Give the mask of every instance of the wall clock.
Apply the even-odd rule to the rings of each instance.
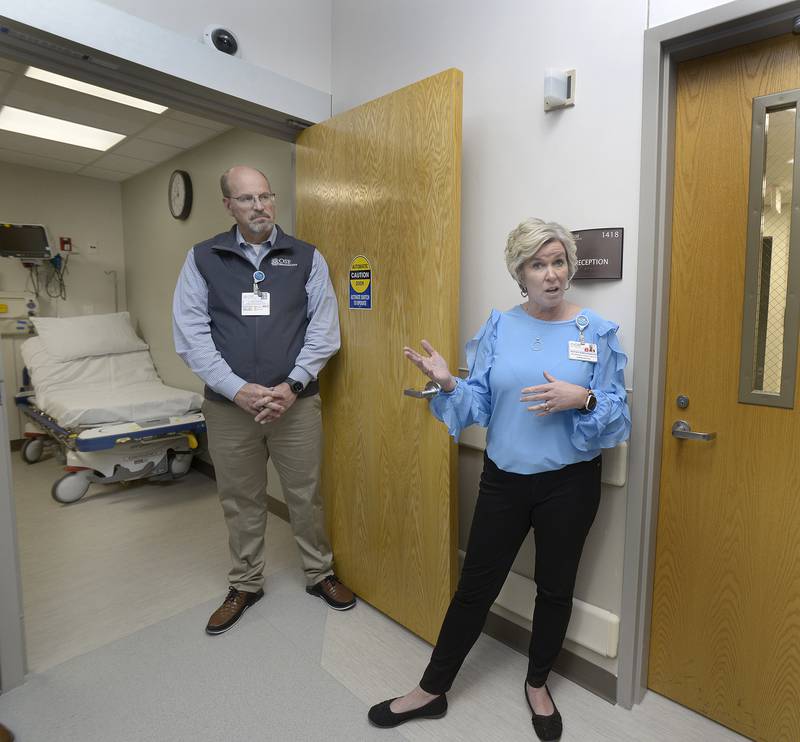
[[[184,220],[189,216],[191,210],[193,193],[191,179],[188,172],[181,170],[174,170],[170,176],[168,192],[168,202],[170,211],[173,217],[177,219]]]

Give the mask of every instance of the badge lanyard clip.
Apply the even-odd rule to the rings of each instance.
[[[579,343],[585,343],[584,332],[589,325],[589,321],[587,317],[583,314],[579,314],[575,319],[575,323],[579,331]]]
[[[263,271],[258,270],[253,273],[253,293],[261,299],[261,292],[259,287],[259,283],[265,279],[265,275]]]

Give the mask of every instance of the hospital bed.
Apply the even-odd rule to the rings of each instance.
[[[15,398],[17,406],[26,417],[25,438],[21,453],[25,462],[32,464],[39,461],[46,446],[56,446],[62,458],[65,472],[52,486],[51,495],[59,503],[71,503],[81,499],[93,482],[102,484],[139,479],[174,479],[188,473],[197,443],[197,435],[205,430],[204,417],[199,411],[203,398],[197,393],[166,386],[158,376],[147,346],[134,332],[127,313],[69,318],[33,318],[38,335],[22,343],[21,352],[33,388],[24,388]]]

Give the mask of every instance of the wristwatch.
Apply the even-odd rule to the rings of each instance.
[[[587,392],[587,398],[583,409],[587,414],[594,411],[597,405],[597,399],[593,391],[590,388]]]
[[[288,376],[285,381],[289,386],[293,393],[298,394],[302,392],[305,388],[302,382],[293,379]]]

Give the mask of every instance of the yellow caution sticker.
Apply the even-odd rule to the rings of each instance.
[[[373,286],[372,273],[372,268],[368,258],[362,255],[358,255],[352,260],[349,273],[350,283],[349,309],[372,309],[372,290]]]

